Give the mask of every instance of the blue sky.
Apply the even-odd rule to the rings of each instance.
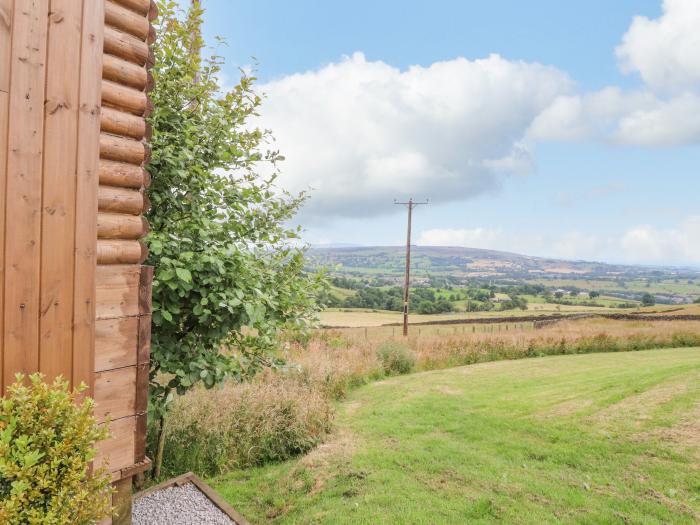
[[[695,0],[588,0],[584,2],[493,0],[489,1],[369,2],[205,0],[205,37],[211,42],[216,34],[226,38],[226,83],[235,80],[238,67],[248,67],[256,58],[261,90],[268,94],[260,122],[274,131],[288,160],[279,182],[293,191],[312,187],[310,203],[298,218],[306,230],[306,240],[313,243],[400,244],[404,236],[404,213],[392,205],[393,197],[431,197],[433,204],[416,212],[415,239],[420,244],[464,245],[559,257],[645,263],[700,264],[700,212],[698,208],[700,152],[700,36],[700,3]]]

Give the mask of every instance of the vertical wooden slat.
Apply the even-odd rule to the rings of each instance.
[[[7,139],[8,94],[0,91],[0,396],[4,391],[3,357],[4,355],[4,339],[3,335],[4,331],[4,276],[5,272],[4,268],[5,214],[6,184]]]
[[[97,204],[101,93],[101,80],[103,45],[104,1],[84,1],[81,61],[77,169],[75,239],[76,256],[75,261],[75,289],[73,328],[73,379],[75,384],[84,383],[89,387],[88,393],[92,393],[94,385],[95,339],[96,250],[97,234]]]
[[[5,382],[11,381],[15,372],[31,373],[38,370],[40,258],[41,232],[41,197],[45,72],[48,14],[48,0],[22,0],[22,9],[16,9],[13,15],[13,42],[11,54],[12,74],[10,80],[6,207],[6,217],[11,218],[12,228],[7,228],[5,243],[5,340],[4,371]]]
[[[13,0],[0,0],[0,91],[6,93],[9,91],[10,77],[10,65],[11,41],[13,13]]]
[[[5,268],[4,264],[5,224],[6,177],[7,159],[8,96],[10,76],[10,64],[13,15],[13,0],[0,0],[0,395],[4,394],[4,375],[3,371],[4,351],[4,282]]]
[[[78,134],[78,111],[82,17],[82,0],[50,0],[45,111],[43,192],[42,201],[41,297],[39,369],[49,382],[59,375],[72,381],[72,346],[74,249],[76,191],[76,161]]]

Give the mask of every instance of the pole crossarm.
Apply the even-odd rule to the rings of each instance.
[[[411,250],[412,220],[413,209],[421,205],[425,205],[429,204],[429,200],[417,202],[410,198],[408,202],[401,202],[395,199],[394,204],[406,206],[408,211],[407,231],[406,252],[406,260],[404,286],[403,317],[403,336],[408,337],[408,319],[410,288],[410,272]]]

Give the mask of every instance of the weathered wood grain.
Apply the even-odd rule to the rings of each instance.
[[[139,215],[138,216],[132,215],[112,213],[98,213],[98,239],[114,239],[137,240],[145,236],[148,232],[148,222],[143,216]]]
[[[141,140],[146,136],[147,130],[146,120],[142,117],[120,111],[107,107],[102,108],[101,123],[101,128],[104,132],[116,135],[120,135],[132,138],[137,140]]]
[[[100,211],[138,215],[144,212],[147,202],[144,192],[140,190],[101,185],[98,189],[98,208]]]
[[[139,358],[140,344],[140,321],[138,317],[121,317],[123,318],[97,320],[95,326],[95,373],[129,366],[136,366]]]
[[[104,466],[108,468],[110,472],[117,472],[124,468],[129,467],[136,463],[134,453],[136,422],[136,417],[132,416],[110,422],[109,429],[112,437],[98,444],[98,454],[95,460],[95,464],[97,468]]]
[[[102,84],[102,101],[106,106],[141,116],[145,115],[148,111],[148,96],[143,92],[105,79]]]
[[[4,388],[3,365],[4,341],[4,293],[5,271],[4,258],[5,224],[5,207],[6,181],[7,148],[8,112],[8,94],[0,91],[0,395],[2,395]]]
[[[144,143],[131,139],[125,138],[120,136],[101,133],[100,138],[100,155],[103,159],[140,165],[147,161],[148,149]]]
[[[98,320],[120,318],[139,315],[139,299],[140,267],[131,265],[119,265],[109,266],[99,265],[96,272],[96,316]]]
[[[39,369],[50,381],[60,375],[72,381],[74,273],[74,253],[76,218],[76,185],[78,137],[80,60],[82,40],[82,0],[50,0],[44,122],[44,142],[41,223],[41,261]]]
[[[102,2],[83,1],[83,24],[81,58],[79,117],[77,163],[75,242],[75,276],[73,332],[73,378],[76,383],[83,382],[89,386],[88,394],[92,395],[94,383],[95,350],[96,288],[96,223],[101,93],[101,76],[103,48],[102,32],[104,13]]]
[[[4,330],[4,367],[5,385],[13,382],[15,372],[32,373],[39,368],[39,324],[41,217],[41,198],[46,68],[45,66],[49,5],[48,0],[24,0],[22,9],[15,10],[13,17],[13,42],[11,56],[12,75],[10,79],[8,145],[6,199],[6,216],[13,218],[12,228],[6,228],[4,289],[5,293]]]
[[[103,66],[103,78],[111,81],[137,89],[139,91],[145,90],[152,82],[152,78],[148,73],[146,68],[121,59],[112,55],[104,55]]]
[[[10,69],[11,61],[10,57],[11,49],[12,27],[13,21],[13,0],[0,0],[0,92],[9,93],[10,77]]]
[[[150,8],[151,0],[112,0],[116,3],[122,6],[137,12],[145,17],[148,15]]]
[[[114,420],[136,414],[136,389],[137,367],[133,366],[119,369],[100,372],[96,374],[95,379],[94,393],[95,407],[94,414],[98,421],[104,421],[108,418]]]
[[[147,188],[150,184],[150,175],[144,168],[136,165],[102,159],[99,166],[99,180],[102,185],[114,186],[128,188],[139,189],[143,187]]]
[[[97,246],[97,255],[98,265],[138,265],[144,262],[148,255],[148,250],[145,244],[141,241],[129,240],[114,240],[98,239]]]
[[[147,43],[127,33],[108,26],[106,26],[104,34],[104,48],[105,52],[141,66],[153,63],[153,58],[152,51]]]
[[[133,36],[145,41],[149,38],[150,30],[150,24],[147,18],[140,14],[122,6],[115,2],[107,0],[105,2],[105,23],[111,26],[128,33]]]

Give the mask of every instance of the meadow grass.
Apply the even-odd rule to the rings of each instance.
[[[338,409],[337,429],[327,443],[305,456],[285,463],[229,473],[210,481],[232,505],[255,523],[402,524],[485,523],[541,524],[546,523],[697,523],[700,519],[700,477],[698,473],[700,434],[700,349],[675,349],[671,350],[565,356],[485,363],[388,379],[352,391]]]

